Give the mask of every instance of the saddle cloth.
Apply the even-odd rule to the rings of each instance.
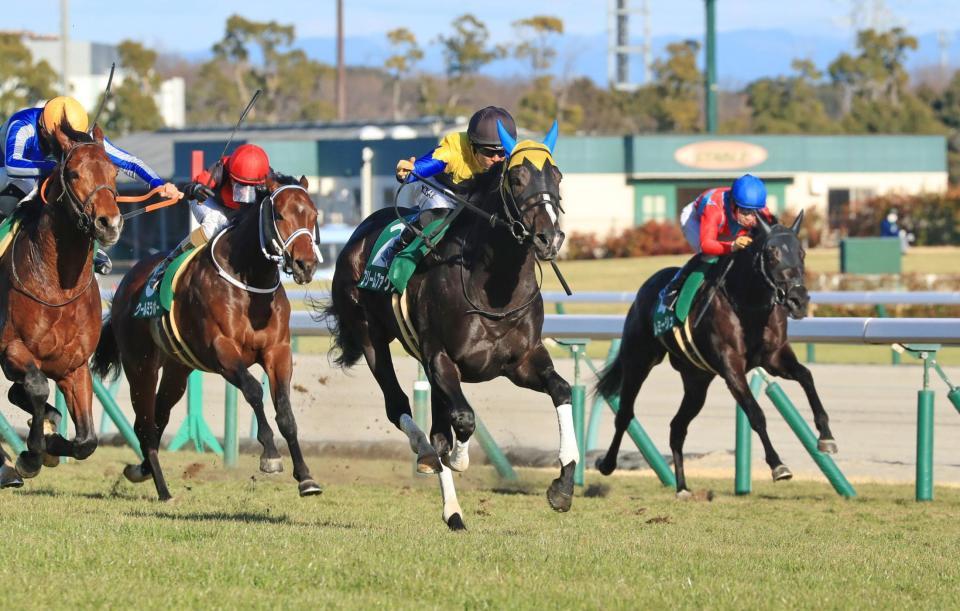
[[[404,222],[399,219],[385,226],[376,242],[357,288],[378,292],[402,294],[419,264],[430,249],[419,235],[403,250],[393,255],[393,244],[399,237],[404,228]],[[437,232],[437,228],[443,223],[443,219],[438,219],[427,226],[423,231],[435,246],[446,233],[447,225]],[[416,216],[409,216],[406,222],[413,222]]]
[[[685,322],[688,317],[695,297],[703,284],[706,273],[712,265],[718,261],[718,257],[711,257],[706,259],[702,259],[697,266],[687,277],[679,293],[675,307],[670,311],[664,303],[665,291],[661,291],[658,300],[653,322],[655,336],[659,337]]]
[[[173,297],[180,274],[186,268],[186,264],[196,256],[202,248],[191,248],[167,264],[167,258],[160,262],[153,271],[145,284],[133,313],[133,318],[154,318],[172,310]]]

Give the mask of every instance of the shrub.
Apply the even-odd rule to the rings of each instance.
[[[691,252],[679,226],[674,223],[665,223],[650,221],[643,225],[629,228],[617,233],[612,233],[601,242],[592,234],[574,233],[568,238],[565,256],[570,259],[617,258],[675,254],[682,254]]]
[[[800,238],[807,248],[814,248],[821,245],[825,228],[825,220],[819,209],[814,206],[804,208],[804,220],[799,235]],[[779,219],[782,224],[789,227],[794,221],[799,211],[790,209],[784,212]]]
[[[927,246],[956,244],[960,238],[957,228],[960,223],[960,191],[954,190],[944,194],[902,195],[884,195],[848,204],[844,209],[841,222],[841,234],[853,237],[878,236],[881,222],[891,209],[896,209],[899,217],[898,222],[899,227],[915,235],[915,244]]]

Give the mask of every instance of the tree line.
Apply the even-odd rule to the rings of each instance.
[[[404,119],[422,116],[462,117],[481,105],[496,104],[512,108],[520,126],[543,131],[557,117],[567,133],[604,134],[641,133],[695,133],[703,130],[703,73],[697,64],[701,43],[690,39],[670,44],[652,66],[652,81],[632,91],[619,91],[573,75],[556,76],[558,42],[565,32],[563,20],[545,14],[514,21],[512,45],[493,44],[487,26],[473,14],[455,17],[448,32],[426,41],[404,27],[385,34],[391,51],[382,67],[347,67],[349,119]],[[859,31],[854,51],[841,53],[821,71],[809,60],[798,58],[792,64],[792,74],[760,78],[735,91],[720,91],[720,131],[724,133],[857,134],[882,133],[947,134],[952,180],[960,179],[960,70],[945,82],[912,82],[905,66],[908,54],[917,47],[917,39],[901,28]],[[107,106],[103,122],[112,133],[155,129],[163,125],[153,97],[164,77],[182,76],[186,83],[187,123],[193,126],[232,123],[255,89],[263,89],[266,94],[248,118],[252,123],[322,121],[335,119],[335,69],[295,48],[295,26],[274,21],[257,22],[235,14],[227,19],[222,39],[212,46],[210,59],[198,63],[160,54],[135,41],[123,41],[118,47],[119,62],[125,76]],[[56,94],[56,75],[46,62],[34,62],[16,34],[0,34],[0,50],[5,60],[0,67],[0,111],[3,115]],[[509,57],[522,61],[528,68],[523,76],[497,80],[483,74],[488,64]],[[439,75],[418,70],[426,44],[437,44],[443,53],[444,71]]]

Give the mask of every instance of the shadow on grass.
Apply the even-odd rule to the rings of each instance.
[[[259,513],[241,512],[236,513],[216,512],[188,513],[181,514],[166,512],[134,512],[127,515],[135,517],[159,518],[175,521],[214,522],[224,522],[228,521],[246,523],[290,524],[289,518],[285,515],[276,516]]]
[[[36,489],[22,489],[16,492],[16,494],[26,496],[55,497],[68,497],[92,500],[143,500],[145,496],[134,494],[127,494],[114,490],[107,492],[85,492],[63,491],[50,488],[38,488]]]

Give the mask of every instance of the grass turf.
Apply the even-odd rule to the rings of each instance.
[[[680,502],[652,477],[587,475],[588,483],[602,482],[605,493],[586,499],[579,490],[571,514],[556,514],[548,508],[543,493],[554,472],[520,469],[522,484],[503,488],[489,468],[477,465],[456,478],[469,531],[451,534],[441,522],[436,477],[414,477],[408,462],[311,457],[312,472],[325,486],[324,495],[300,500],[290,475],[264,476],[255,470],[256,457],[245,456],[238,470],[226,471],[212,455],[164,452],[162,456],[175,501],[158,503],[151,483],[131,485],[119,473],[131,451],[103,447],[87,461],[45,470],[22,489],[0,491],[6,550],[2,566],[4,608],[78,607],[145,608],[372,608],[725,608],[766,607],[791,608],[946,608],[956,606],[960,568],[955,555],[960,538],[960,489],[937,488],[935,503],[915,504],[912,487],[858,484],[859,499],[841,500],[825,483],[756,481],[750,498],[731,495],[732,481],[690,478],[692,486],[717,490],[714,502]]]

